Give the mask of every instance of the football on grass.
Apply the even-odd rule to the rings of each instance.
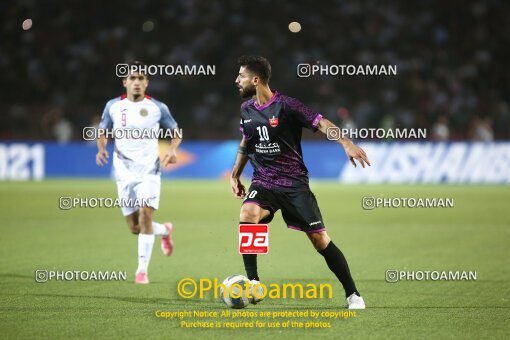
[[[247,296],[246,285],[249,281],[248,278],[242,275],[233,275],[228,277],[222,282],[223,286],[220,286],[220,296],[221,300],[225,303],[227,307],[235,309],[240,309],[244,308],[249,305],[250,301]]]

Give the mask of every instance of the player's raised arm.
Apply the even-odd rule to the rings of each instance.
[[[232,192],[236,197],[240,199],[244,198],[246,194],[246,190],[244,186],[241,182],[240,177],[248,161],[247,148],[247,143],[243,135],[243,138],[240,144],[237,155],[236,160],[234,164],[230,179],[230,183]]]
[[[356,159],[365,169],[365,163],[371,166],[370,162],[364,150],[354,144],[351,140],[347,138],[342,136],[338,133],[334,135],[339,137],[335,138],[343,147],[348,157],[352,164],[356,167]],[[331,131],[331,129],[337,129],[339,133],[339,129],[339,128],[329,120],[322,117],[319,121],[317,128],[324,134],[328,135],[328,131]]]

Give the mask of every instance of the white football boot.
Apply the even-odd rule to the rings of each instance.
[[[349,309],[365,309],[365,303],[362,297],[360,296],[358,296],[354,293],[347,298],[348,308]]]
[[[256,304],[263,300],[263,296],[264,292],[263,288],[260,286],[260,282],[256,280],[251,280],[250,283],[251,283],[250,290],[250,295],[251,297],[250,302],[255,305]]]

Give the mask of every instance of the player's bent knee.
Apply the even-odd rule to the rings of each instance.
[[[319,251],[325,249],[328,245],[331,240],[325,231],[321,232],[315,233],[311,233],[307,234],[307,235],[311,241],[315,249]]]
[[[240,216],[240,222],[258,223],[260,219],[261,209],[258,205],[252,204],[244,204],[241,209]]]
[[[259,221],[258,214],[252,213],[241,213],[240,216],[240,220],[241,222],[254,223],[258,223]]]
[[[311,240],[313,247],[317,250],[321,250],[320,244],[320,240],[317,238],[314,237],[309,239]]]

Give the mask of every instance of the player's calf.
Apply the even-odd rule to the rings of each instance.
[[[318,252],[324,257],[329,268],[335,275],[341,283],[344,289],[346,296],[350,296],[354,293],[359,296],[356,286],[352,278],[349,267],[345,258],[343,254],[336,246],[333,242],[330,242],[328,246],[323,250]]]
[[[126,221],[130,230],[132,234],[137,235],[140,233],[140,227],[138,224],[138,212],[133,213],[133,214],[126,216]]]
[[[270,212],[253,203],[244,203],[241,209],[240,216],[240,224],[253,224],[258,223],[264,218],[269,215]],[[243,254],[243,261],[246,273],[249,279],[259,281],[257,266],[257,254]]]
[[[152,222],[152,218],[153,208],[149,207],[141,207],[138,212],[139,216],[139,220],[140,232],[143,234],[153,234]]]
[[[147,276],[148,268],[150,261],[155,237],[153,233],[152,222],[152,215],[153,209],[149,207],[143,207],[138,210],[138,224],[140,227],[140,233],[138,236],[138,267],[136,272],[136,276],[135,283],[149,283]]]
[[[137,235],[140,233],[140,227],[137,225],[133,225],[135,226],[130,226],[130,230],[132,234]]]

